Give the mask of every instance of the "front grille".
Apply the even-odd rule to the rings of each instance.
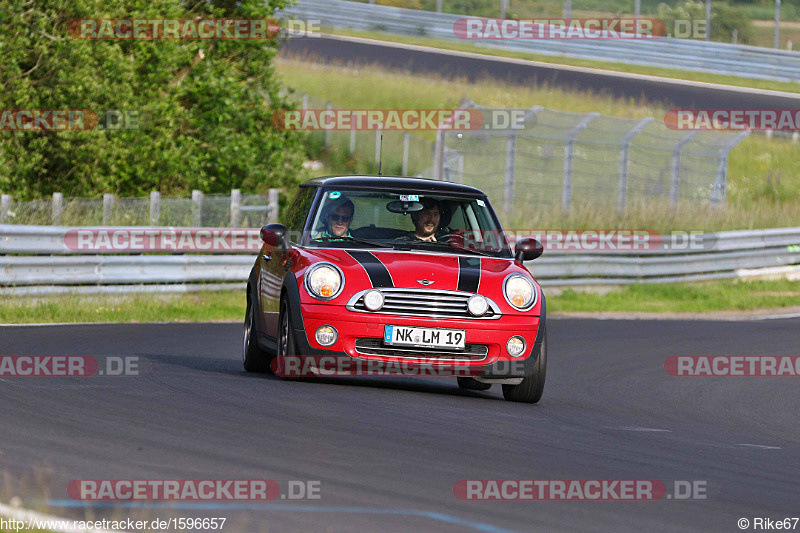
[[[382,309],[376,312],[382,314],[467,319],[495,319],[500,318],[499,308],[489,299],[489,309],[483,317],[475,317],[470,314],[467,308],[467,301],[474,294],[454,291],[408,289],[386,288],[380,290],[384,297],[384,305]],[[371,313],[364,305],[363,296],[367,291],[361,291],[348,302],[347,307],[351,311]]]
[[[356,352],[365,355],[392,357],[400,357],[410,359],[442,359],[464,361],[479,361],[485,359],[488,354],[488,347],[485,345],[473,344],[467,344],[464,351],[454,352],[450,352],[438,349],[407,347],[385,346],[381,339],[371,338],[358,338],[355,342],[355,346]]]

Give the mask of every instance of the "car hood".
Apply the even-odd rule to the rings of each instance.
[[[308,265],[321,261],[330,261],[342,269],[346,280],[345,292],[350,294],[372,287],[420,288],[487,293],[499,290],[505,277],[514,272],[530,274],[524,267],[510,259],[413,251],[377,250],[351,250],[305,248]]]

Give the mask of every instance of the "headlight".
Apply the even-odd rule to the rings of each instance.
[[[507,301],[511,306],[519,310],[527,310],[535,304],[537,296],[535,287],[529,278],[521,274],[511,274],[504,280],[504,294]]]
[[[489,305],[488,300],[484,297],[480,295],[475,295],[469,298],[467,306],[470,314],[477,317],[483,316],[488,311]]]
[[[305,279],[306,288],[310,295],[321,300],[329,300],[337,296],[342,290],[344,283],[344,279],[340,269],[329,263],[317,263],[306,272]]]
[[[371,290],[365,294],[364,299],[364,304],[367,309],[371,311],[376,311],[380,310],[383,306],[384,302],[384,296],[380,291],[376,290]]]

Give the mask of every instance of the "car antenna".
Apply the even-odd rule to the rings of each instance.
[[[382,131],[380,135],[379,152],[379,170],[378,175],[382,177],[382,142],[383,136]]]

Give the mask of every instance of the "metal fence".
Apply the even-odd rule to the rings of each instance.
[[[236,188],[229,194],[206,194],[198,190],[193,191],[191,197],[167,196],[155,191],[149,197],[119,197],[106,193],[102,199],[64,197],[62,193],[54,193],[51,198],[22,202],[15,201],[11,195],[5,194],[0,195],[0,224],[88,226],[171,226],[194,227],[260,227],[267,223],[277,221],[279,189],[270,189],[268,194],[243,194]]]
[[[480,188],[502,209],[505,222],[510,223],[509,215],[513,212],[523,216],[534,206],[560,204],[565,212],[574,204],[613,208],[623,214],[630,204],[676,206],[686,203],[699,206],[723,206],[727,200],[728,153],[749,135],[747,131],[736,134],[671,130],[654,118],[626,119],[592,113],[582,114],[551,110],[536,106],[523,110],[493,110],[466,100],[458,109],[481,111],[485,124],[493,123],[495,111],[509,117],[512,111],[520,111],[523,120],[504,129],[451,130],[438,129],[435,143],[410,132],[388,131],[329,130],[311,132],[317,142],[331,149],[358,155],[377,164],[382,150],[384,174],[410,175],[466,184]],[[299,93],[297,106],[306,109],[338,109],[330,101]]]
[[[0,293],[95,292],[113,292],[142,290],[163,291],[166,284],[177,284],[172,290],[187,290],[188,284],[245,282],[257,252],[244,250],[236,255],[140,253],[89,254],[76,251],[64,243],[70,228],[60,227],[0,225],[0,288]],[[547,249],[542,257],[526,265],[543,286],[593,286],[759,277],[800,278],[800,227],[697,234],[694,242],[711,243],[701,247],[686,246],[685,237],[672,236],[660,247],[641,251],[619,250],[584,250],[579,252]],[[205,290],[211,288],[206,285],[196,285]]]
[[[541,40],[468,41],[482,46],[547,55],[553,55],[622,63],[673,68],[780,81],[800,81],[800,53],[749,46],[671,38],[660,38],[651,40],[610,39],[600,40]],[[287,15],[306,20],[320,20],[325,27],[376,31],[460,41],[453,32],[453,24],[464,16],[361,3],[344,0],[298,0],[298,4],[283,10]]]
[[[607,207],[624,213],[630,203],[676,207],[680,202],[699,206],[724,204],[726,200],[728,153],[749,134],[728,134],[716,132],[674,131],[652,118],[640,120],[606,116],[596,113],[582,114],[557,111],[534,106],[519,114],[519,122],[504,130],[438,131],[433,170],[435,178],[479,187],[503,209],[508,224],[508,214],[515,212],[523,216],[534,206],[558,204],[567,212],[573,204]],[[482,110],[485,117],[490,117],[493,111],[468,101],[460,108]]]

